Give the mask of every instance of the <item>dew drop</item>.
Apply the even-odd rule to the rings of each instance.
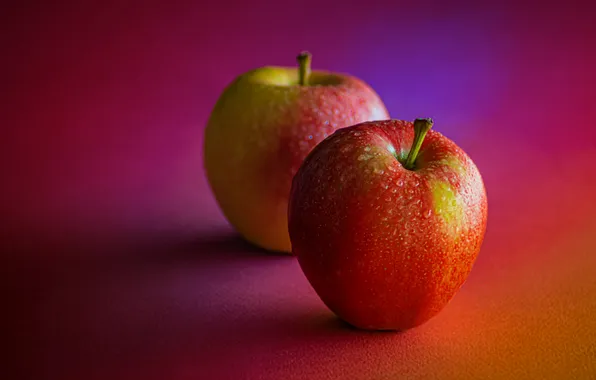
[[[396,184],[398,185],[396,186],[402,187],[403,185],[404,184],[402,179],[399,179]]]

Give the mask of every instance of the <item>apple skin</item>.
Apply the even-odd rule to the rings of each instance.
[[[339,130],[319,144],[306,159],[293,180],[288,211],[290,236],[293,250],[306,277],[323,302],[339,317],[355,327],[371,330],[405,330],[426,322],[444,308],[463,284],[470,272],[481,247],[487,223],[487,196],[480,173],[468,155],[453,142],[438,132],[430,130],[423,142],[413,171],[403,166],[414,138],[413,123],[396,120],[387,120],[360,124]]]
[[[352,76],[321,71],[313,71],[310,75],[309,85],[298,85],[298,68],[264,67],[249,72],[237,78],[221,95],[211,115],[205,132],[204,147],[204,162],[208,181],[219,205],[226,218],[244,238],[256,245],[272,251],[291,252],[287,223],[287,204],[293,177],[307,155],[315,145],[339,128],[370,120],[388,119],[389,115],[381,99],[366,83]]]

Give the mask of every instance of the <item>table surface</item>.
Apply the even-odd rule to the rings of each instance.
[[[333,2],[305,0],[303,7],[257,1],[250,4],[225,2],[205,6],[195,2],[66,2],[61,5],[24,3],[9,10],[9,47],[13,53],[6,84],[11,91],[1,141],[2,184],[0,209],[4,227],[0,234],[5,262],[2,280],[7,306],[2,316],[10,351],[7,379],[385,379],[408,378],[473,379],[596,379],[596,127],[596,94],[593,10],[577,5],[563,8],[503,2],[498,5],[382,2]],[[225,85],[241,72],[267,64],[292,65],[295,52],[311,48],[315,66],[352,73],[370,83],[385,100],[392,116],[407,119],[431,113],[438,129],[466,150],[482,171],[489,197],[489,221],[484,245],[468,281],[448,306],[427,324],[403,333],[360,332],[340,322],[321,302],[308,284],[294,258],[267,253],[242,241],[224,220],[208,188],[202,167],[202,131],[211,109]]]

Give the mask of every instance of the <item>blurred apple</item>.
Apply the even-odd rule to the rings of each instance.
[[[305,158],[314,146],[338,129],[365,121],[387,119],[389,115],[380,97],[363,81],[350,75],[321,71],[310,71],[311,54],[304,52],[297,57],[299,68],[265,67],[247,72],[236,79],[225,90],[217,102],[206,127],[204,143],[204,161],[208,180],[217,201],[226,218],[244,238],[256,245],[269,250],[291,252],[291,247],[288,233],[287,216],[288,200],[292,179]]]

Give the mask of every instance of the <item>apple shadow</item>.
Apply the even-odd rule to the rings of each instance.
[[[239,234],[232,232],[222,233],[214,235],[198,236],[197,238],[181,243],[174,247],[174,251],[181,257],[192,256],[196,255],[203,256],[207,256],[215,254],[221,254],[233,257],[237,256],[246,257],[256,256],[263,257],[286,257],[287,253],[271,251],[261,248],[247,241]]]
[[[131,252],[131,256],[140,262],[145,264],[168,265],[176,266],[182,263],[191,264],[205,264],[209,263],[242,261],[255,259],[264,260],[282,260],[294,257],[289,253],[270,251],[252,244],[233,231],[212,233],[205,233],[185,239],[168,239],[151,247],[140,247]]]
[[[295,310],[292,314],[280,315],[272,315],[265,310],[260,313],[259,321],[249,322],[254,325],[259,324],[266,323],[267,332],[259,331],[261,339],[265,336],[270,335],[277,339],[285,334],[293,339],[302,338],[309,340],[337,336],[345,337],[364,336],[394,336],[403,334],[403,331],[391,330],[367,330],[356,327],[340,318],[324,306],[322,305],[318,311],[303,311]],[[258,331],[257,326],[252,326],[251,331]]]
[[[314,302],[306,292],[300,291],[295,296],[287,292],[306,285],[296,272],[295,258],[285,254],[273,253],[253,246],[231,230],[199,234],[195,237],[168,236],[159,243],[137,244],[134,249],[124,247],[100,261],[75,261],[51,277],[38,277],[34,289],[27,280],[16,291],[22,305],[14,316],[14,325],[23,327],[13,338],[22,342],[20,353],[41,356],[55,364],[54,370],[64,378],[80,378],[89,369],[107,377],[123,375],[131,362],[143,369],[142,377],[150,377],[162,369],[190,366],[198,356],[208,362],[217,363],[228,354],[240,360],[249,360],[253,353],[268,354],[274,347],[274,354],[266,359],[288,361],[294,355],[314,349],[323,354],[325,347],[340,347],[358,342],[365,336],[375,341],[386,341],[396,334],[360,330],[340,319],[319,302]],[[43,352],[31,352],[37,345],[25,333],[32,330],[39,331],[45,335]],[[275,278],[262,276],[280,268],[287,271]],[[287,277],[296,285],[278,282]],[[281,295],[271,290],[271,286],[279,286]]]

